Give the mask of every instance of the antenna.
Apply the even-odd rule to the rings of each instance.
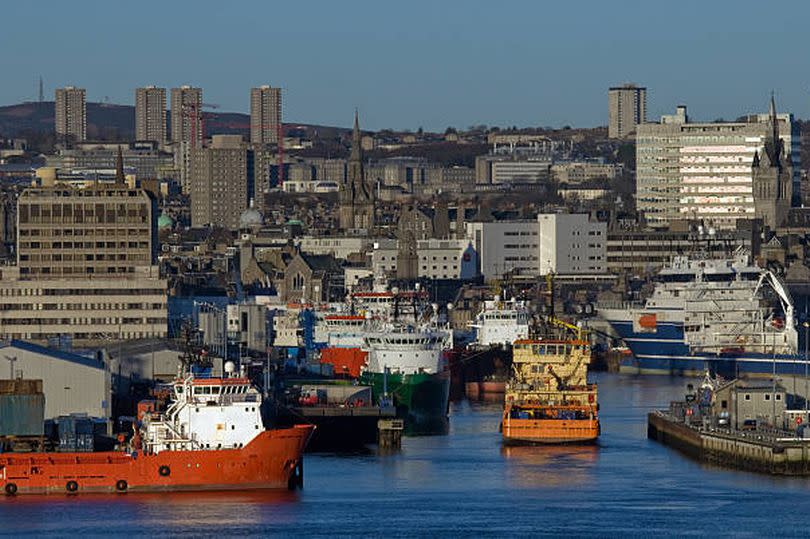
[[[38,99],[40,103],[44,102],[44,90],[43,79],[41,75],[39,78],[38,90],[39,89]]]

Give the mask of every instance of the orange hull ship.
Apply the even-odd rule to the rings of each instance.
[[[589,343],[579,340],[519,340],[514,343],[513,376],[507,385],[505,404],[501,427],[504,442],[510,444],[537,444],[584,443],[594,442],[600,434],[596,384],[587,384],[587,366],[590,359]]]
[[[132,438],[129,451],[84,453],[32,453],[0,454],[0,489],[7,494],[196,490],[214,490],[294,487],[303,480],[302,453],[315,427],[308,425],[298,425],[290,428],[267,430],[262,429],[259,407],[261,397],[244,378],[198,379],[189,378],[173,383],[177,401],[170,405],[165,414],[149,413],[142,428]]]

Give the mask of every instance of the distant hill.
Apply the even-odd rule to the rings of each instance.
[[[51,134],[54,129],[54,101],[28,102],[0,107],[0,137],[24,137],[31,134]],[[87,137],[91,140],[133,140],[135,135],[135,119],[134,106],[92,102],[87,102]],[[249,138],[250,116],[243,113],[206,111],[203,115],[206,134],[240,134]],[[285,126],[286,134],[312,138],[316,136],[329,139],[347,135],[350,130],[345,128],[292,123],[288,122]]]

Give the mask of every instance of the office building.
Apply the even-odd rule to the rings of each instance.
[[[115,170],[118,150],[120,146],[122,152],[123,164],[127,171],[131,171],[137,180],[171,177],[174,173],[174,158],[172,154],[161,151],[157,142],[136,142],[131,144],[105,143],[88,143],[75,145],[73,149],[60,149],[55,154],[46,156],[46,166],[58,169],[60,178],[70,175],[83,175],[90,179],[101,178]]]
[[[477,156],[475,162],[475,184],[505,185],[524,184],[537,184],[549,181],[552,161],[549,155],[543,153],[531,154],[511,153],[509,154],[493,154]]]
[[[606,250],[606,223],[592,222],[587,214],[539,214],[536,220],[481,222],[466,222],[467,235],[480,261],[479,270],[486,279],[498,278],[509,272],[533,276],[545,275],[550,272],[566,275],[596,275],[605,273],[607,269]]]
[[[196,88],[187,85],[171,89],[171,141],[175,143],[186,142],[190,143],[192,147],[201,147],[204,136],[202,125],[202,88]]]
[[[609,108],[609,114],[608,137],[613,138],[624,138],[636,131],[636,126],[646,122],[646,88],[637,86],[633,84],[627,84],[617,87],[611,87],[608,92]]]
[[[86,116],[86,89],[69,86],[64,88],[58,88],[55,92],[55,131],[58,143],[70,144],[86,140],[87,121]]]
[[[415,274],[405,277],[413,279],[474,279],[478,273],[478,259],[477,254],[467,239],[441,239],[429,238],[415,241],[413,267]],[[374,277],[397,277],[403,273],[401,266],[403,262],[402,243],[407,240],[387,239],[380,239],[375,241],[371,252],[372,268]]]
[[[104,341],[149,337],[165,337],[167,333],[166,281],[160,278],[156,263],[157,240],[155,200],[146,191],[119,185],[75,189],[48,181],[46,186],[26,189],[19,197],[17,221],[18,237],[17,265],[0,268],[0,337],[39,341],[94,345]]]
[[[136,141],[152,141],[163,145],[166,141],[166,95],[165,88],[158,88],[154,86],[136,88],[135,105],[136,125]]]
[[[637,136],[637,209],[643,212],[649,225],[664,228],[670,221],[701,219],[716,229],[734,229],[737,219],[750,219],[757,216],[757,203],[762,208],[769,190],[754,191],[755,155],[759,159],[768,154],[766,143],[775,136],[781,152],[777,164],[778,173],[788,175],[785,185],[778,190],[780,214],[790,205],[792,193],[798,193],[800,165],[800,137],[798,125],[790,114],[761,114],[751,115],[734,122],[699,123],[691,121],[684,106],[680,106],[674,115],[662,115],[660,123],[649,123],[639,126]],[[764,224],[779,226],[774,217]],[[764,169],[758,172],[758,179],[763,177]]]
[[[250,116],[251,120],[250,133],[250,143],[255,144],[277,144],[280,126],[282,122],[282,105],[281,88],[274,88],[268,85],[264,85],[259,87],[251,89],[250,102]]]

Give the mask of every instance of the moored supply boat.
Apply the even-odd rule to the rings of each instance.
[[[369,353],[369,364],[360,381],[372,386],[377,399],[393,399],[399,417],[405,419],[406,433],[411,434],[438,434],[447,432],[450,379],[445,360],[444,351],[450,348],[451,334],[441,330],[403,325],[390,325],[382,331],[370,333],[365,337]]]
[[[187,375],[171,383],[172,400],[164,412],[149,412],[144,415],[142,426],[135,430],[125,449],[118,451],[82,453],[0,453],[0,489],[7,494],[203,490],[290,488],[303,481],[302,453],[315,428],[311,425],[296,425],[290,428],[268,429],[263,428],[260,409],[262,398],[245,377],[203,378]]]
[[[590,360],[590,348],[588,342],[578,339],[546,340],[525,339],[514,342],[513,375],[507,385],[501,430],[504,442],[508,444],[539,444],[586,443],[595,441],[601,432],[598,414],[597,385],[587,383],[587,367]]]
[[[515,340],[528,338],[531,320],[531,314],[526,303],[514,299],[505,301],[496,296],[493,300],[484,301],[482,309],[469,326],[475,330],[475,339],[471,346],[479,349],[493,346],[510,347]]]
[[[599,313],[618,333],[632,353],[621,358],[620,371],[633,373],[702,375],[706,370],[734,378],[741,373],[770,375],[774,369],[780,374],[804,374],[805,362],[798,352],[798,336],[792,298],[781,279],[771,271],[754,265],[747,250],[738,249],[731,258],[710,259],[693,256],[676,256],[670,265],[658,274],[652,295],[642,303],[604,304],[599,306]]]

